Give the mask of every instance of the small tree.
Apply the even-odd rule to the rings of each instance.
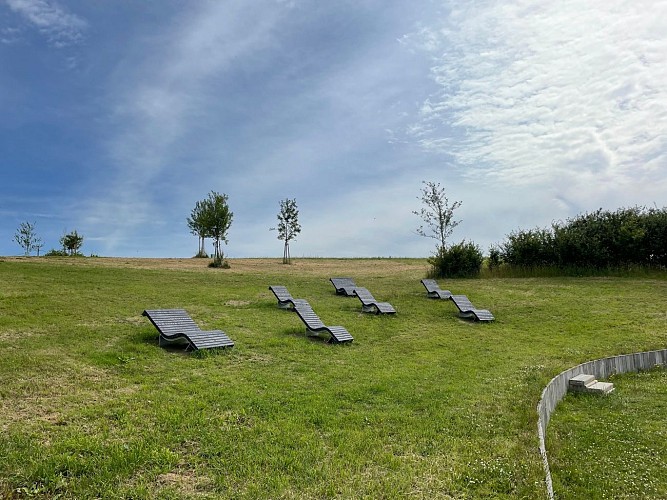
[[[205,250],[205,239],[207,236],[206,212],[207,204],[207,200],[197,201],[192,211],[190,217],[187,218],[187,222],[192,234],[197,235],[199,239],[199,249],[196,257],[207,257],[207,254]]]
[[[39,250],[43,245],[41,238],[36,235],[35,228],[35,223],[26,222],[22,222],[19,227],[14,237],[15,241],[23,248],[25,256],[29,256],[31,251],[36,249]]]
[[[43,240],[42,242],[41,238],[38,238],[33,247],[36,251],[37,253],[37,257],[41,256],[40,255],[40,252],[44,245]]]
[[[83,236],[79,235],[75,229],[74,231],[70,233],[63,236],[60,240],[61,245],[62,245],[64,250],[71,256],[80,254],[78,253],[83,243]]]
[[[460,207],[462,203],[461,201],[455,201],[450,205],[445,193],[445,189],[440,187],[439,183],[422,181],[423,186],[421,192],[421,197],[418,197],[424,205],[420,211],[413,211],[414,214],[420,216],[424,223],[417,228],[417,233],[422,236],[436,239],[438,242],[436,249],[436,254],[446,248],[446,240],[452,233],[454,229],[461,221],[454,220],[454,211]]]
[[[280,211],[277,215],[278,220],[278,224],[277,228],[270,228],[270,230],[278,230],[278,238],[284,242],[283,264],[291,264],[289,246],[289,242],[296,239],[296,235],[300,233],[301,229],[298,219],[298,209],[295,199],[286,199],[280,201]]]
[[[228,198],[226,194],[220,194],[214,191],[210,191],[208,198],[204,202],[204,235],[214,238],[214,260],[213,265],[216,267],[223,267],[223,259],[224,255],[221,246],[222,242],[227,243],[227,232],[231,225],[233,218],[233,212],[230,211],[228,204]]]

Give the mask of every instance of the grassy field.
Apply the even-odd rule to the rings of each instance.
[[[655,370],[636,374],[627,374],[611,377],[616,389],[610,396],[601,398],[590,395],[568,395],[557,408],[549,430],[551,435],[550,462],[555,475],[554,488],[564,498],[607,498],[612,499],[667,498],[667,485],[665,469],[667,456],[667,370]]]
[[[428,271],[425,259],[301,259],[288,267],[270,259],[233,259],[229,270],[209,269],[206,261],[190,259],[0,258],[0,399],[0,497],[147,498],[545,498],[543,470],[538,450],[535,409],[542,389],[553,375],[580,362],[613,354],[664,348],[667,340],[667,280],[652,278],[511,278],[441,281],[443,288],[468,295],[476,306],[491,309],[497,320],[488,325],[460,320],[452,303],[427,299],[420,280]],[[618,490],[627,497],[666,497],[667,471],[655,465],[649,487],[633,483],[636,451],[664,438],[665,407],[667,400],[662,371],[618,378],[617,390],[609,399],[567,398],[556,411],[547,438],[556,489],[559,498],[603,498]],[[228,351],[189,354],[157,347],[155,328],[140,314],[144,309],[183,307],[203,329],[223,329],[237,344]],[[278,309],[268,285],[286,284],[293,296],[307,299],[326,324],[345,326],[356,339],[350,345],[332,345],[307,337],[296,314]],[[399,310],[394,318],[362,314],[359,300],[335,295],[328,277],[348,275]],[[608,440],[584,442],[579,437],[619,423],[626,446]],[[640,456],[664,463],[666,447],[657,445]],[[605,450],[621,456],[604,461]],[[583,471],[581,462],[598,464]],[[603,453],[591,457],[591,448],[599,448]],[[621,490],[609,479],[617,476]]]

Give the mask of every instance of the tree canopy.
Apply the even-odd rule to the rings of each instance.
[[[214,263],[222,263],[223,258],[223,254],[221,246],[222,243],[228,243],[227,234],[233,219],[233,212],[230,211],[228,204],[228,198],[226,194],[222,194],[212,191],[207,200],[207,212],[206,221],[208,233],[214,240]]]
[[[422,181],[423,186],[421,190],[421,196],[417,198],[422,202],[423,206],[419,211],[413,211],[414,214],[419,216],[424,223],[417,228],[416,232],[421,236],[433,238],[438,240],[437,251],[438,252],[446,248],[446,240],[452,234],[453,230],[461,221],[454,220],[454,211],[462,205],[462,201],[455,201],[450,205],[444,188],[440,187],[440,183]]]
[[[83,236],[79,235],[76,230],[72,231],[72,232],[62,236],[60,242],[66,252],[70,255],[77,255],[83,243]]]
[[[195,207],[192,209],[190,217],[187,218],[187,222],[192,234],[198,236],[199,240],[199,249],[196,257],[208,257],[205,248],[205,238],[208,237],[206,220],[207,214],[207,200],[201,200],[196,202]]]
[[[211,190],[206,199],[198,201],[187,219],[187,223],[192,233],[199,237],[199,247],[198,256],[205,256],[206,254],[204,246],[206,237],[214,239],[214,265],[221,265],[223,260],[222,243],[228,243],[227,234],[233,219],[233,213],[230,209],[228,203],[228,196]]]
[[[22,222],[16,232],[14,238],[15,241],[23,248],[25,256],[29,256],[31,251],[42,247],[42,239],[36,234],[35,227],[35,223],[26,222]]]

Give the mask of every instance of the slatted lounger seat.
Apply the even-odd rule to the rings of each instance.
[[[284,309],[294,309],[295,300],[304,300],[302,299],[294,299],[289,292],[285,286],[277,285],[273,285],[268,287],[275,295],[278,301],[278,307]]]
[[[147,317],[159,332],[159,345],[164,346],[170,344],[185,344],[188,351],[193,350],[223,347],[231,347],[235,344],[223,331],[217,330],[204,331],[200,329],[190,317],[184,309],[161,309],[159,310],[147,310],[143,311],[142,315]]]
[[[354,282],[351,278],[342,278],[330,278],[331,283],[332,283],[336,290],[336,294],[341,295],[350,296],[350,297],[354,296],[354,290],[356,286]]]
[[[349,332],[342,326],[325,326],[321,320],[313,310],[309,303],[305,300],[296,300],[294,309],[306,326],[306,331],[307,335],[317,336],[323,333],[330,333],[329,343],[339,343],[350,342],[354,339]]]
[[[394,314],[397,312],[389,302],[378,302],[366,288],[360,287],[354,288],[354,293],[360,300],[362,304],[362,312],[365,312],[379,314]]]
[[[451,299],[452,293],[448,290],[442,290],[434,279],[422,279],[421,281],[427,291],[427,295],[429,298],[440,299]]]
[[[492,321],[495,319],[491,312],[485,309],[479,309],[475,308],[466,295],[451,295],[450,299],[451,299],[459,310],[459,316],[466,318],[474,318],[480,321]]]

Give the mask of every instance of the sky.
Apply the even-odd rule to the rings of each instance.
[[[290,245],[292,257],[426,257],[434,252],[436,240],[418,236],[421,182],[440,183],[450,201],[462,201],[454,216],[461,221],[448,242],[473,241],[486,253],[513,231],[544,227],[593,210],[638,206],[667,207],[667,0],[473,0],[464,2],[441,0],[162,0],[155,2],[64,0],[0,0],[0,256],[23,254],[13,237],[22,221],[32,222],[44,243],[42,252],[60,248],[59,238],[75,229],[83,238],[84,255],[135,257],[191,257],[199,245],[185,223],[196,202],[212,191],[226,194],[234,216],[224,251],[227,257],[282,257],[282,243],[274,232],[281,199],[296,199],[302,232]]]

